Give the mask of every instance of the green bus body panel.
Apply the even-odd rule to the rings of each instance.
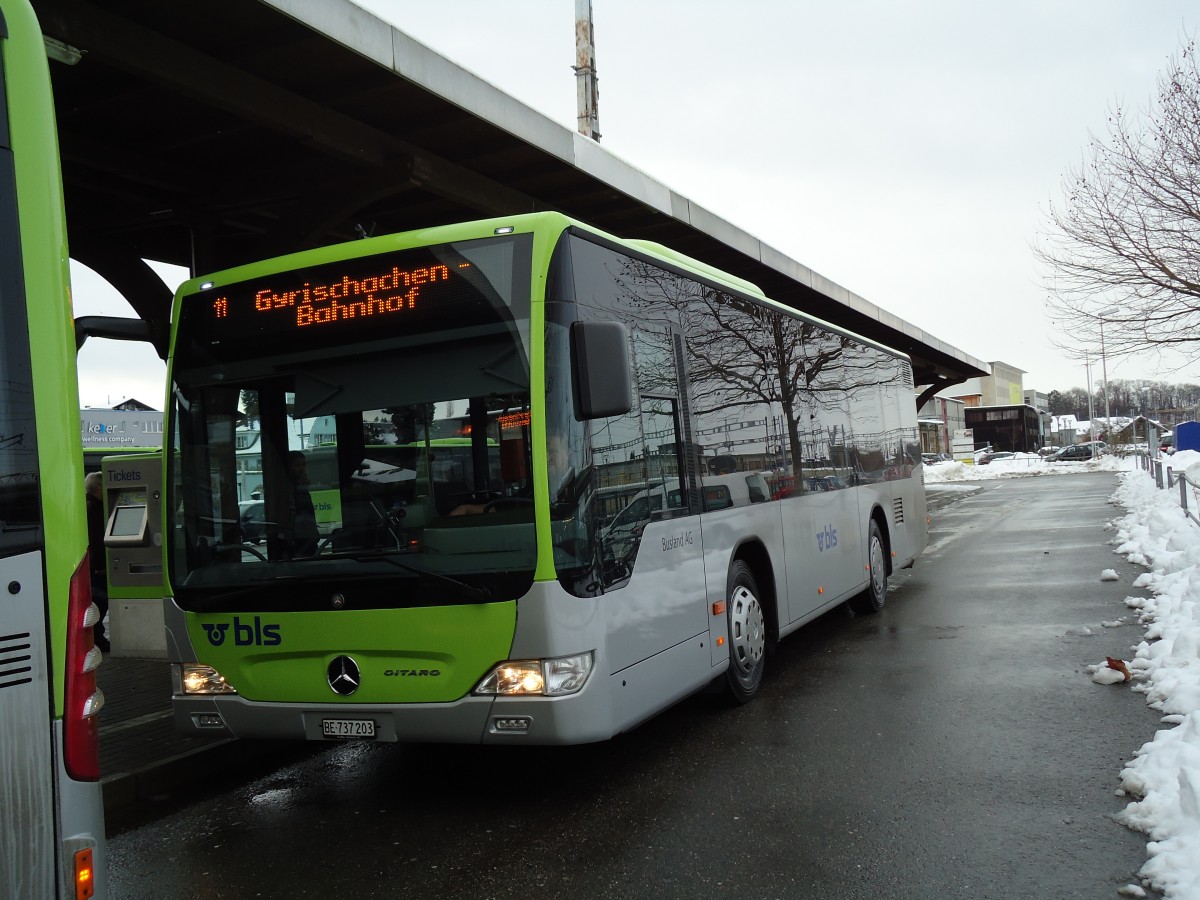
[[[312,703],[381,704],[451,702],[464,697],[495,664],[506,659],[513,642],[516,620],[516,601],[495,603],[382,610],[223,614],[188,614],[188,633],[198,661],[213,666],[246,700],[279,703]],[[346,698],[331,691],[326,680],[329,662],[343,654],[352,656],[361,669],[360,688]],[[214,646],[209,634],[218,635],[221,644]]]
[[[69,286],[69,262],[58,145],[48,63],[40,27],[28,3],[4,3],[3,11],[10,35],[4,55],[9,96],[9,115],[21,238],[37,415],[41,503],[45,536],[46,583],[55,717],[63,715],[66,620],[70,578],[86,554],[87,542],[74,333]]]

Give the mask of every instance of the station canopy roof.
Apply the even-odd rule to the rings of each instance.
[[[143,0],[32,0],[51,50],[71,254],[109,280],[154,328],[164,354],[171,296],[143,259],[162,260],[202,273],[295,250],[354,239],[362,229],[379,234],[488,216],[554,209],[622,237],[654,240],[759,285],[768,296],[911,355],[917,384],[937,389],[989,371],[988,366],[814,272],[609,153],[602,146],[553,122],[347,0],[208,0],[196,4]]]

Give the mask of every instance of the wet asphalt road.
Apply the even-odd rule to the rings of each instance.
[[[1114,898],[1145,860],[1145,839],[1110,820],[1126,802],[1115,795],[1121,766],[1154,732],[1159,717],[1128,687],[1094,685],[1084,667],[1109,655],[1127,658],[1142,633],[1123,603],[1139,570],[1113,555],[1107,524],[1120,510],[1107,504],[1116,476],[1095,474],[986,483],[983,491],[934,512],[929,549],[914,569],[895,578],[886,610],[871,618],[832,613],[788,638],[776,653],[760,698],[745,708],[730,708],[695,696],[632,733],[602,745],[521,750],[352,744],[323,749],[283,768],[210,783],[199,770],[195,789],[130,810],[110,826],[110,887],[113,898],[478,897]],[[1118,570],[1120,582],[1100,582],[1104,567]]]

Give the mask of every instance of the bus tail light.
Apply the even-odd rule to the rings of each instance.
[[[70,778],[81,781],[95,781],[99,779],[99,751],[97,715],[104,704],[104,696],[98,686],[96,672],[102,660],[101,651],[94,645],[94,626],[99,622],[100,614],[91,597],[89,557],[85,552],[83,560],[72,576],[69,589],[66,652],[64,734],[63,762]]]
[[[562,696],[576,693],[583,688],[593,667],[594,655],[591,651],[577,655],[539,660],[510,660],[496,665],[472,692],[478,695],[514,696]]]

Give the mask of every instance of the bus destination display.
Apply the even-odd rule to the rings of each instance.
[[[462,325],[496,320],[511,293],[512,241],[493,241],[489,260],[496,258],[498,249],[507,264],[495,275],[468,258],[469,245],[448,245],[375,255],[262,276],[255,279],[201,291],[184,302],[182,310],[194,347],[226,352],[277,340],[293,347],[369,339],[408,330],[421,331],[432,322]]]
[[[416,308],[422,289],[427,287],[426,294],[433,294],[439,283],[450,281],[450,269],[445,265],[438,264],[404,271],[395,265],[386,273],[354,278],[347,274],[332,283],[303,283],[299,289],[276,292],[269,287],[256,291],[253,297],[254,312],[293,320],[297,328],[330,324],[345,320],[398,313]],[[221,296],[212,301],[213,315],[219,319],[229,316],[229,298]],[[470,268],[470,263],[459,262],[458,269]]]

